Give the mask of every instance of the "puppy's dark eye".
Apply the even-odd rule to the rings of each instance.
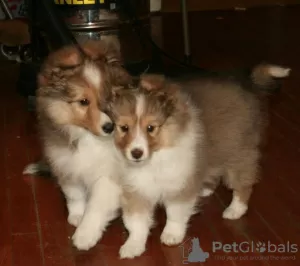
[[[148,125],[147,127],[147,131],[148,133],[152,133],[155,129],[155,127],[151,125]]]
[[[129,131],[129,127],[126,125],[122,125],[124,126],[120,126],[121,131],[125,133]]]
[[[83,99],[79,101],[80,105],[84,106],[88,106],[90,103],[91,102],[87,99]]]

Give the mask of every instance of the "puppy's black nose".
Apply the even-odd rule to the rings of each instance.
[[[140,149],[133,149],[131,152],[131,154],[133,158],[138,160],[139,159],[142,157],[143,153],[144,152]]]
[[[102,126],[102,130],[106,133],[109,134],[113,132],[114,130],[114,124],[109,122],[107,123],[106,123]]]

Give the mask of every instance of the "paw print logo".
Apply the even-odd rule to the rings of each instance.
[[[265,252],[266,251],[266,247],[265,243],[259,242],[257,243],[256,244],[256,250],[261,253]]]

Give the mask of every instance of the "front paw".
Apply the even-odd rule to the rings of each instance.
[[[160,238],[162,243],[168,246],[172,246],[180,244],[183,240],[185,236],[185,226],[178,224],[170,222],[165,226]]]
[[[93,230],[91,227],[79,226],[72,237],[73,245],[79,250],[86,250],[86,251],[95,246],[100,238],[101,238],[102,234],[99,230]]]
[[[184,234],[179,233],[163,233],[161,236],[161,242],[166,245],[169,246],[174,246],[179,244],[183,241],[184,237]]]
[[[145,250],[145,245],[142,245],[137,242],[130,241],[126,241],[124,245],[120,248],[119,254],[121,259],[126,259],[124,258],[130,259],[140,256]]]
[[[227,207],[223,213],[222,217],[225,219],[234,220],[239,219],[247,212],[248,206],[244,204],[242,204],[236,205],[238,204],[231,206]]]
[[[225,219],[234,220],[239,219],[246,213],[248,209],[248,205],[240,201],[240,200],[236,198],[235,197],[227,208],[223,213],[223,218]]]
[[[68,219],[68,223],[73,226],[76,227],[78,227],[82,219],[83,215],[79,214],[69,214]]]

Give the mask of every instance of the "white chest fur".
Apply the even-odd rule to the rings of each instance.
[[[98,138],[88,133],[80,137],[76,149],[66,146],[56,146],[52,144],[46,146],[46,153],[51,162],[52,166],[62,175],[68,178],[83,182],[87,186],[96,181],[99,177],[104,176],[108,177],[117,175],[119,167],[116,167],[117,162],[115,156],[112,139],[109,137],[104,137]]]
[[[158,201],[163,199],[164,195],[176,193],[180,192],[186,185],[195,173],[197,165],[197,140],[195,135],[186,134],[175,146],[170,148],[165,148],[153,153],[152,158],[148,161],[139,166],[137,165],[128,166],[123,177],[124,183],[133,190],[138,192],[152,201]]]

